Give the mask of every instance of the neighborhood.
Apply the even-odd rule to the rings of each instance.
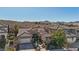
[[[79,26],[71,24],[56,23],[44,22],[37,22],[33,23],[28,23],[27,25],[23,26],[19,26],[14,24],[14,27],[10,25],[6,25],[0,24],[0,50],[3,51],[78,51],[79,49]],[[61,38],[61,41],[56,41],[56,39],[60,40]],[[19,28],[17,31],[17,27]],[[62,34],[63,32],[63,36]],[[63,39],[64,37],[64,41]],[[65,45],[64,43],[65,41]]]

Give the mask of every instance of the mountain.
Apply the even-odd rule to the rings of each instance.
[[[52,22],[46,21],[34,22],[25,21],[23,22],[17,21],[5,20],[0,20],[0,24],[4,25],[8,25],[12,26],[16,24],[20,27],[26,27],[28,25],[29,26],[33,25],[34,26],[38,24],[42,25],[40,26],[45,25],[50,25],[48,26],[56,24],[59,25],[63,25],[61,26],[66,25],[71,25],[71,24],[75,25],[79,25],[79,21],[71,22]]]

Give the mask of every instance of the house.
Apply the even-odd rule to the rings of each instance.
[[[21,33],[19,36],[18,34],[18,39],[20,44],[23,43],[29,43],[30,42],[32,38],[31,34],[27,33],[28,32],[25,32]]]
[[[0,36],[2,36],[2,35],[6,38],[7,38],[8,26],[9,25],[0,25]]]
[[[73,48],[79,48],[79,41],[75,41],[77,42],[71,44],[70,47]]]
[[[6,25],[0,24],[0,42],[2,45],[2,42],[5,42],[7,38],[7,34],[8,26]],[[0,51],[5,49],[1,48],[0,47]],[[5,47],[5,46],[4,45],[4,47]]]
[[[66,34],[67,42],[71,44],[72,43],[76,42],[76,35],[75,35],[71,33],[72,34]]]
[[[70,48],[77,48],[75,49],[79,50],[79,29],[76,29],[76,35],[75,33],[76,39],[76,41],[70,45]]]
[[[76,42],[77,36],[76,38],[76,34],[77,34],[75,29],[64,29],[64,30],[67,40],[68,43],[71,44],[75,42]]]
[[[19,50],[25,50],[30,49],[34,49],[31,41],[32,40],[32,36],[30,32],[29,33],[27,29],[20,29],[18,35],[18,40],[19,46]]]
[[[40,34],[41,38],[44,42],[47,41],[49,41],[51,36],[50,33],[46,32],[44,28],[40,27],[41,28],[37,28],[37,32]]]
[[[79,40],[79,29],[77,29],[77,40]]]

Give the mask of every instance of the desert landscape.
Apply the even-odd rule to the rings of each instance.
[[[54,50],[59,51],[74,51],[74,50],[78,51],[79,47],[79,23],[78,21],[72,22],[54,22],[44,21],[34,22],[26,21],[22,22],[5,20],[0,20],[0,42],[1,46],[0,47],[2,51],[11,51],[9,50],[14,51],[30,51],[28,50],[35,51],[56,51]],[[5,44],[2,44],[3,43]]]

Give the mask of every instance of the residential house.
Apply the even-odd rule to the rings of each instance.
[[[69,48],[76,48],[79,52],[79,30],[77,29],[76,28],[77,32],[76,38],[77,40],[69,46],[71,47]]]
[[[3,43],[1,42],[6,41],[7,37],[7,32],[8,28],[7,25],[0,24],[0,43]],[[1,48],[0,48],[0,50],[5,50]],[[4,47],[5,47],[5,46],[4,45]]]
[[[7,38],[7,36],[8,26],[6,25],[0,25],[0,36],[4,35],[5,38]]]
[[[18,37],[19,49],[21,50],[34,49],[31,41],[32,39],[32,34],[25,28],[20,28],[19,30]]]
[[[51,35],[48,30],[48,32],[46,32],[44,28],[38,28],[38,32],[40,33],[41,38],[43,41],[44,42],[52,40],[51,39]]]
[[[71,44],[75,42],[76,42],[77,37],[76,36],[77,33],[75,29],[64,29],[65,34],[67,39],[67,42]]]
[[[79,40],[79,29],[77,29],[77,40]]]

